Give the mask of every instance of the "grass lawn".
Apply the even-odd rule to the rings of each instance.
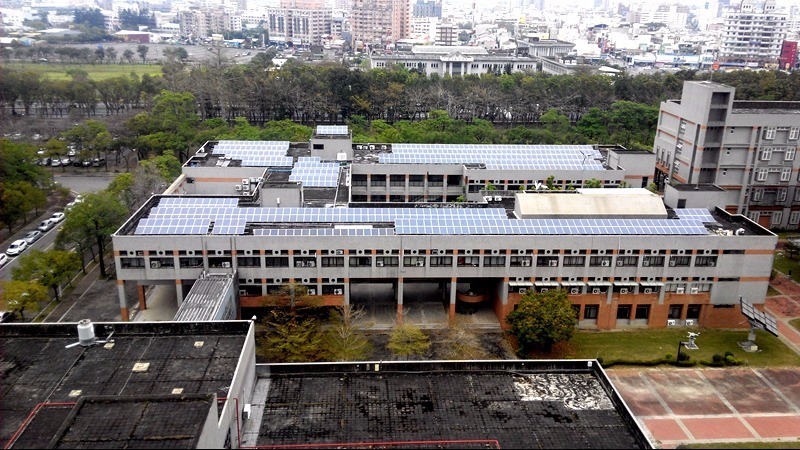
[[[8,67],[19,70],[34,71],[42,74],[49,79],[54,80],[71,80],[71,76],[67,75],[67,71],[71,69],[79,69],[85,71],[89,74],[89,78],[95,81],[99,81],[121,76],[129,76],[132,72],[140,76],[145,74],[161,76],[161,65],[153,64],[82,64],[78,65],[74,64],[46,63],[19,63],[15,62],[7,64]]]
[[[550,356],[574,359],[590,359],[601,358],[607,363],[620,360],[649,361],[664,358],[667,353],[676,358],[679,342],[688,340],[688,328],[661,330],[632,330],[609,332],[578,331],[568,343],[559,345]],[[759,348],[758,352],[745,352],[737,343],[747,340],[749,330],[711,329],[691,329],[700,333],[695,342],[700,349],[688,350],[684,347],[681,351],[690,355],[693,360],[711,362],[714,354],[724,355],[728,350],[745,365],[761,367],[772,366],[800,366],[800,355],[791,350],[776,337],[761,330],[756,330],[756,343]]]
[[[800,318],[796,318],[789,321],[789,324],[799,331],[800,331]]]

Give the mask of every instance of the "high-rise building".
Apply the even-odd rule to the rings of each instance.
[[[433,17],[442,18],[442,5],[440,0],[417,0],[413,7],[413,17]]]
[[[411,5],[409,0],[354,0],[351,12],[352,31],[354,41],[353,46],[357,48],[367,45],[373,47],[395,42],[398,40],[409,36],[411,28]]]
[[[800,123],[797,118],[800,111],[800,102],[782,101],[748,101],[734,100],[735,88],[723,84],[707,81],[690,81],[684,83],[681,100],[668,100],[661,103],[654,148],[656,156],[656,180],[664,180],[667,176],[671,185],[694,185],[713,184],[725,189],[724,200],[717,205],[732,213],[744,214],[766,228],[798,229],[800,222],[800,185],[797,174],[800,169],[800,159],[796,158],[800,137]]]
[[[761,8],[757,8],[751,0],[742,0],[737,9],[725,14],[723,33],[721,39],[719,55],[721,62],[746,66],[755,66],[776,65],[780,56],[782,42],[787,36],[787,14],[776,12],[774,0],[767,0]]]
[[[793,41],[784,41],[782,46],[780,59],[779,64],[779,68],[783,70],[790,70],[794,68],[797,63],[798,47],[798,43]]]

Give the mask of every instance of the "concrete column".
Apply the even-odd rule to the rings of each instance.
[[[120,280],[116,280],[119,299],[120,308],[121,316],[121,321],[125,322],[129,321],[129,311],[127,305],[125,290],[124,280]]]
[[[176,296],[177,306],[180,307],[184,299],[182,285],[182,280],[176,278],[175,282]]]
[[[403,279],[398,277],[397,284],[397,305],[396,316],[398,324],[403,324]]]
[[[140,310],[143,311],[147,309],[146,301],[145,286],[140,284],[137,284],[137,291]]]
[[[449,304],[448,315],[450,320],[454,320],[456,313],[456,304],[457,282],[457,277],[452,277],[450,283],[450,300]]]
[[[501,285],[501,290],[500,294],[501,304],[505,306],[506,305],[508,304],[509,285],[509,281],[507,277],[505,277]]]
[[[344,291],[343,289],[344,295],[343,304],[346,305],[350,305],[350,287],[349,278],[345,278]]]

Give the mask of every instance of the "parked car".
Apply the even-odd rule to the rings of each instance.
[[[28,246],[28,242],[23,239],[18,239],[11,243],[11,244],[8,248],[5,253],[10,256],[14,256],[18,255],[24,251]]]
[[[90,159],[85,159],[81,161],[82,168],[83,167],[89,167],[92,165],[93,161]]]
[[[43,233],[49,231],[56,223],[51,219],[47,219],[43,221],[42,221],[37,228],[39,230],[43,232]]]
[[[55,223],[58,223],[65,219],[65,213],[61,212],[56,212],[51,216],[49,220],[51,220]]]
[[[57,157],[53,157],[55,158],[52,158],[51,165],[53,167],[57,167],[61,166],[61,159]]]
[[[67,154],[67,156],[72,157],[76,156],[77,154],[76,150],[72,149],[70,149]]]
[[[23,239],[29,244],[27,245],[31,245],[39,239],[44,234],[39,230],[33,230],[26,233],[26,235],[21,239]]]
[[[79,195],[74,199],[74,200],[66,205],[65,210],[66,211],[67,211],[71,210],[74,206],[83,201],[83,197]]]
[[[69,166],[71,162],[71,161],[69,157],[65,157],[61,158],[61,165],[64,166]]]
[[[94,158],[93,161],[93,166],[95,167],[99,167],[103,165],[105,165],[105,158],[101,158]]]
[[[16,319],[16,315],[14,312],[10,311],[0,311],[0,323],[3,323],[12,322]]]
[[[2,267],[9,262],[10,258],[4,253],[0,253],[0,268]]]

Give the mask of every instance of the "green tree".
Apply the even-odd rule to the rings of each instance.
[[[83,238],[92,238],[98,249],[100,273],[102,277],[107,277],[104,257],[106,248],[110,241],[110,235],[125,221],[127,210],[117,197],[109,193],[101,192],[86,195],[83,201],[77,204],[69,211],[59,234],[63,233],[64,239],[75,239],[75,236],[80,236],[82,240],[73,243],[81,243]]]
[[[325,339],[325,347],[329,353],[329,359],[333,361],[362,361],[368,359],[373,350],[372,345],[365,335],[368,326],[363,323],[365,315],[363,308],[356,308],[348,304],[335,308],[331,313],[331,318]]]
[[[152,164],[154,168],[160,175],[163,180],[173,180],[182,174],[182,167],[180,162],[173,154],[164,154],[162,155],[156,156],[144,161],[140,162],[141,165],[147,166]]]
[[[318,320],[312,317],[301,318],[294,314],[287,314],[283,309],[273,309],[268,312],[265,318],[257,327],[258,334],[256,354],[268,362],[306,362],[321,361],[325,359],[324,340],[325,336]]]
[[[571,339],[577,323],[574,310],[565,290],[551,290],[546,292],[539,293],[532,291],[527,291],[523,296],[517,308],[506,316],[506,321],[510,326],[509,333],[516,338],[520,346],[518,353],[521,357],[525,357],[535,350],[550,352],[554,344]]]
[[[650,183],[649,183],[646,189],[653,193],[658,194],[658,188],[656,184],[657,183],[652,182]]]
[[[80,264],[80,258],[74,251],[52,250],[45,252],[35,249],[30,249],[26,254],[19,257],[17,267],[12,268],[12,279],[19,281],[36,281],[40,284],[52,289],[56,300],[60,300],[60,287],[63,283],[68,282]]]
[[[137,46],[137,50],[136,51],[141,59],[143,64],[146,62],[147,52],[148,54],[149,49],[146,45],[142,44],[141,44]]]
[[[796,239],[787,239],[783,245],[784,252],[788,254],[789,258],[794,259],[797,254],[800,253],[800,240]]]
[[[47,292],[47,288],[34,281],[28,281],[10,280],[2,283],[3,287],[2,293],[3,297],[4,308],[17,313],[24,319],[26,310],[33,310],[38,311],[42,303],[48,300]]]
[[[601,188],[602,186],[602,181],[594,178],[591,178],[593,179],[587,180],[584,184],[586,188]]]
[[[92,9],[86,8],[76,9],[74,12],[73,20],[75,24],[84,25],[90,28],[104,28],[105,24],[105,18],[99,8],[94,8]]]
[[[410,356],[422,355],[430,348],[431,344],[429,337],[418,327],[409,323],[405,323],[395,327],[390,334],[389,341],[387,345],[387,349],[397,356],[404,357],[407,361]]]
[[[130,49],[125,49],[122,54],[123,59],[124,59],[130,64],[132,64],[133,57],[135,56],[135,52]]]

